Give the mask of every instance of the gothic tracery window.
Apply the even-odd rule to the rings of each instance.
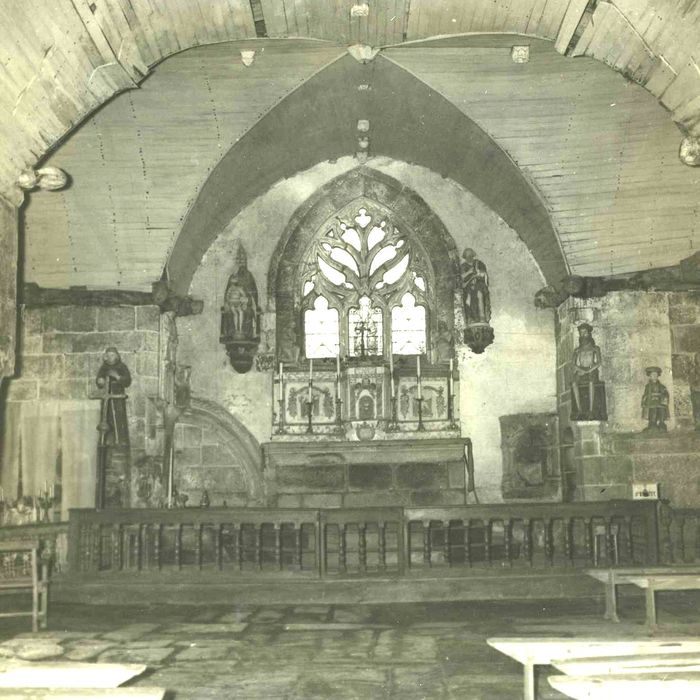
[[[345,208],[320,230],[309,247],[302,265],[301,288],[305,353],[308,358],[334,357],[339,354],[357,358],[380,357],[389,352],[399,355],[414,355],[426,352],[429,302],[428,279],[431,279],[431,270],[422,249],[392,223],[390,215],[367,206],[354,205]]]

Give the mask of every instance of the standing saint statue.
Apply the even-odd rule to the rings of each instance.
[[[222,324],[221,333],[222,337],[251,339],[259,335],[258,324],[259,311],[257,286],[253,277],[247,267],[247,256],[244,248],[239,244],[236,253],[236,266],[228,281],[224,296],[224,303],[222,311]]]
[[[491,316],[491,311],[488,274],[485,264],[477,258],[474,250],[470,248],[465,248],[462,254],[463,261],[460,266],[460,271],[462,290],[462,297],[466,324],[479,323],[489,323]]]
[[[601,365],[601,349],[596,345],[592,335],[593,328],[590,324],[584,323],[578,326],[579,344],[572,355],[572,420],[605,420],[604,387],[599,378],[599,369]],[[587,401],[583,401],[582,394],[585,388],[587,395]],[[602,392],[603,396],[598,396],[598,391]]]
[[[260,331],[259,327],[260,313],[257,285],[253,276],[247,267],[247,256],[244,247],[239,242],[235,256],[235,268],[228,281],[221,310],[221,327],[220,342],[225,345],[232,366],[238,373],[244,373],[250,370],[260,342]]]
[[[115,347],[108,347],[105,352],[103,362],[97,374],[96,385],[106,393],[102,400],[101,421],[98,430],[104,434],[104,445],[129,446],[129,439],[125,390],[131,383],[131,376],[128,368],[122,361],[118,351]]]
[[[661,432],[667,432],[666,420],[669,418],[669,393],[667,389],[659,380],[661,369],[655,366],[645,368],[645,373],[649,378],[642,399],[642,417],[648,420],[648,424],[644,431]]]

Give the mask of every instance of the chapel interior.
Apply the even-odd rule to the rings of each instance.
[[[699,697],[700,691],[700,14],[700,3],[684,0],[31,0],[0,7],[0,594],[0,700],[38,683],[41,698],[521,698]]]

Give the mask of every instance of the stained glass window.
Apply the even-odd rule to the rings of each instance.
[[[392,353],[398,355],[414,355],[426,353],[426,310],[424,306],[416,305],[415,297],[408,291],[401,299],[401,306],[396,306],[391,310],[392,344]]]
[[[422,249],[397,227],[380,207],[356,205],[346,207],[323,226],[308,249],[301,277],[301,286],[306,354],[308,358],[344,356],[359,357],[382,356],[389,348],[394,354],[413,355],[426,352],[431,270]]]
[[[359,308],[350,308],[348,316],[349,329],[348,334],[349,340],[348,347],[349,355],[359,357],[383,355],[383,314],[381,308],[373,306],[370,297],[364,296],[359,299]]]
[[[305,310],[304,319],[306,358],[321,358],[334,357],[339,354],[340,341],[339,330],[339,315],[337,309],[329,308],[328,301],[322,295],[315,299],[313,309]]]

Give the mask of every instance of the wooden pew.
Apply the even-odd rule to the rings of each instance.
[[[16,540],[0,540],[0,589],[5,591],[30,590],[32,594],[32,611],[17,611],[0,613],[0,618],[26,616],[32,618],[32,631],[37,632],[40,627],[45,628],[47,624],[48,608],[48,567],[39,558],[39,540],[18,539]],[[14,566],[9,567],[10,575],[6,577],[2,563],[3,557],[29,554],[29,572],[25,574],[21,571],[16,575]]]
[[[551,686],[568,697],[578,700],[618,700],[629,698],[636,700],[697,700],[700,696],[700,673],[676,674],[633,674],[602,676],[550,676],[548,680]]]
[[[618,622],[616,589],[618,585],[625,584],[635,585],[646,590],[646,617],[647,625],[651,628],[656,627],[656,590],[689,590],[700,589],[700,568],[692,567],[654,567],[652,568],[590,569],[585,572],[605,584],[605,618]]]
[[[535,681],[534,668],[538,665],[549,665],[555,660],[562,662],[569,659],[579,659],[603,657],[618,657],[642,655],[674,655],[682,653],[691,653],[700,654],[700,639],[626,639],[604,640],[597,638],[577,638],[507,637],[501,638],[496,637],[487,639],[487,644],[523,664],[524,670],[524,700],[535,700]]]

